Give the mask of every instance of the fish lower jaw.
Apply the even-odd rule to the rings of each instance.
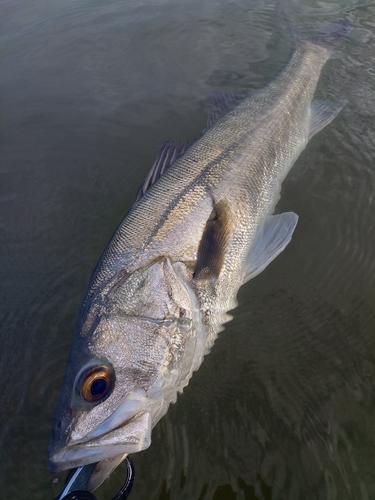
[[[64,448],[49,458],[48,470],[53,473],[61,472],[62,471],[87,465],[118,456],[137,452],[146,448],[141,448],[137,445],[126,443],[112,446],[113,447],[98,447],[94,449],[80,448]]]
[[[121,455],[135,453],[148,448],[151,443],[151,417],[149,413],[145,413],[134,421],[116,429],[103,436],[90,441],[80,442],[72,442],[59,450],[50,456],[48,469],[52,472],[57,472],[94,463]]]

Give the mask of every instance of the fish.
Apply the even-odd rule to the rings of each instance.
[[[236,307],[238,289],[260,273],[284,250],[291,240],[299,217],[293,212],[274,214],[282,182],[310,139],[334,119],[346,103],[313,98],[323,65],[352,28],[350,20],[342,20],[308,33],[292,27],[293,49],[287,64],[265,88],[250,95],[215,93],[210,99],[207,127],[195,141],[183,146],[166,141],[141,187],[134,203],[109,242],[92,274],[80,312],[54,423],[49,451],[49,471],[55,472],[97,462],[88,487],[93,492],[127,455],[150,447],[152,430],[187,384],[231,316],[229,312]]]

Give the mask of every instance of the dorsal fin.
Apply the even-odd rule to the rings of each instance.
[[[208,100],[208,110],[207,127],[209,127],[221,118],[227,113],[232,110],[250,95],[246,94],[236,93],[218,92],[218,91],[211,94]]]
[[[169,140],[164,143],[155,160],[151,168],[138,191],[134,204],[138,202],[152,186],[176,160],[182,156],[189,148],[193,144],[202,136],[206,130],[205,128],[198,137],[192,141],[185,143],[175,143]],[[243,94],[216,92],[208,98],[208,111],[207,128],[243,101],[248,96]]]
[[[218,278],[223,265],[231,231],[229,205],[227,201],[223,199],[216,204],[206,224],[198,249],[197,258],[197,262],[193,277],[197,280],[204,279],[216,279]]]
[[[134,203],[138,202],[150,188],[163,174],[172,164],[177,159],[183,155],[193,142],[189,142],[184,144],[180,143],[174,143],[168,139],[163,145],[151,168],[139,189]]]

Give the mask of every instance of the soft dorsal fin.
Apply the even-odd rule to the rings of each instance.
[[[172,164],[177,159],[183,155],[193,142],[189,142],[184,144],[180,143],[174,143],[168,140],[163,145],[151,168],[139,189],[134,203],[138,202],[150,188],[163,174]]]
[[[217,92],[213,92],[210,96],[208,100],[208,110],[207,127],[209,127],[221,118],[227,113],[232,110],[249,96],[245,94],[235,93]]]
[[[231,231],[229,205],[227,201],[223,199],[216,204],[206,224],[198,249],[196,267],[194,273],[194,279],[217,279],[223,265]]]

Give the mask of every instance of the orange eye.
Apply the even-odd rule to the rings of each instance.
[[[95,366],[84,372],[80,378],[79,391],[82,398],[88,402],[96,402],[105,398],[112,390],[114,382],[114,373],[108,366]]]

